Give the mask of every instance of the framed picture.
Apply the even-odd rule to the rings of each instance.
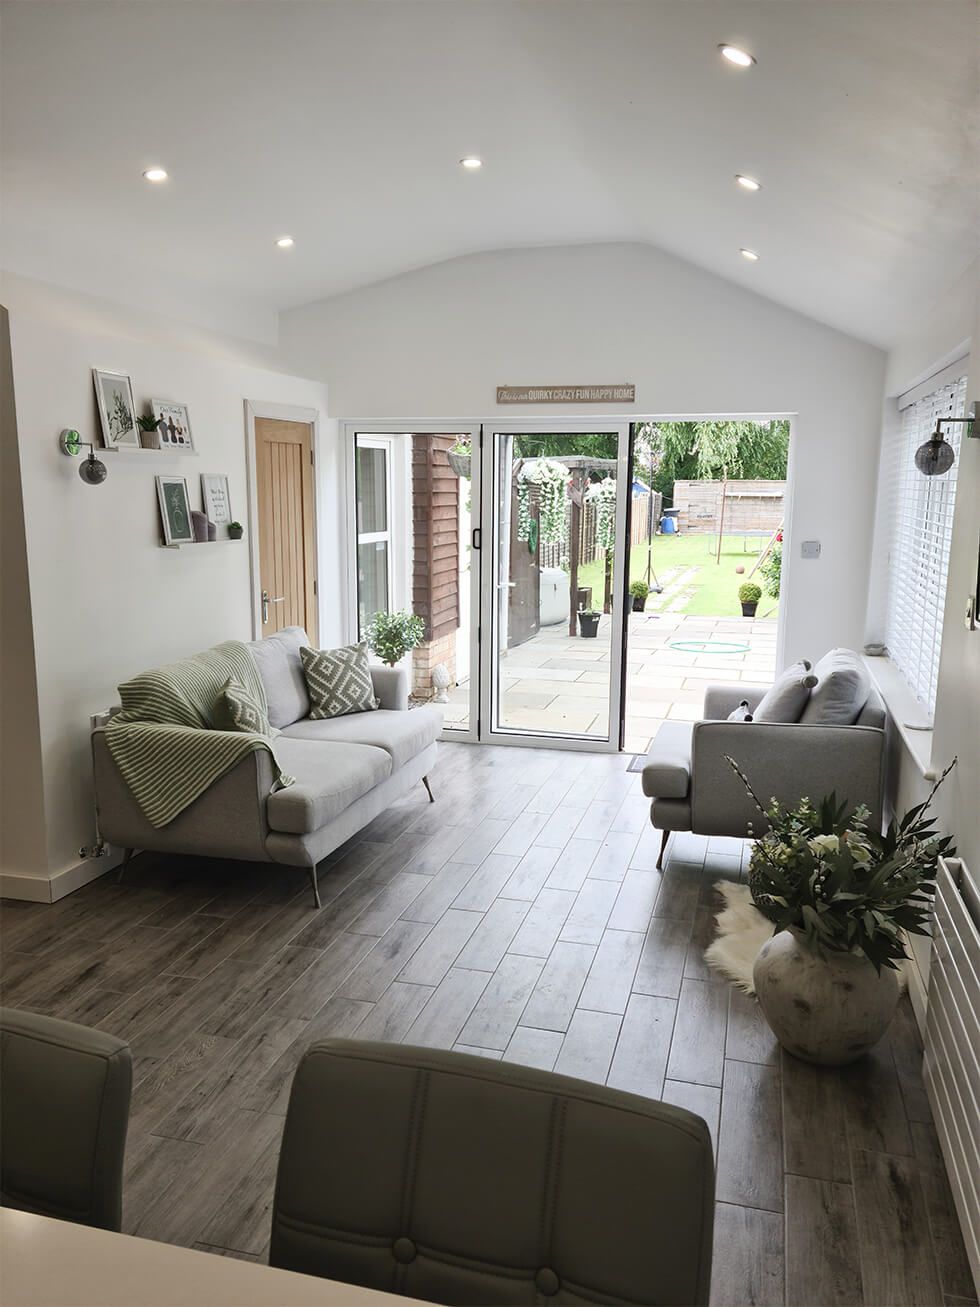
[[[125,374],[93,369],[93,376],[104,444],[107,449],[128,448],[140,449],[139,429],[137,425],[131,379]]]
[[[232,519],[228,479],[225,474],[202,474],[201,478],[203,510],[209,521],[220,527],[228,524]]]
[[[169,546],[194,542],[194,537],[186,478],[176,476],[163,476],[157,475],[156,480],[158,497],[162,521],[165,544]]]
[[[193,451],[194,447],[187,406],[183,404],[153,399],[151,405],[153,415],[157,420],[157,428],[160,434],[161,448]]]

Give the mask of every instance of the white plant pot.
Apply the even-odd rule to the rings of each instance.
[[[863,953],[812,949],[794,929],[776,933],[760,950],[753,968],[754,986],[762,1011],[781,1045],[799,1059],[822,1065],[844,1065],[862,1056],[882,1037],[893,1017],[902,990],[897,971],[883,967],[880,975]]]

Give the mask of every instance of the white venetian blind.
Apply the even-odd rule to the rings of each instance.
[[[889,579],[885,640],[888,652],[931,718],[935,709],[952,527],[962,426],[958,425],[943,427],[944,436],[957,455],[951,470],[940,476],[926,477],[915,467],[914,453],[934,432],[938,418],[962,417],[965,409],[966,379],[965,374],[910,402],[901,410],[901,432],[892,456],[886,491],[890,513]]]

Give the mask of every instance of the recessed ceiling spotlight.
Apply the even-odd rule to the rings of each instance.
[[[749,176],[741,174],[736,174],[735,179],[741,188],[751,192],[755,192],[762,189],[761,184],[758,180]]]
[[[755,64],[756,60],[752,55],[738,47],[724,43],[719,46],[720,53],[727,61],[740,68],[748,68]]]
[[[289,236],[283,236],[277,239],[276,244],[280,249],[289,249],[293,247],[295,242],[293,238]]]
[[[751,262],[755,262],[758,261],[760,257],[758,253],[748,248],[743,247],[739,250],[742,257]]]
[[[483,160],[475,156],[465,156],[459,162],[463,168],[472,171],[482,168],[483,164]]]
[[[166,170],[159,166],[153,166],[143,171],[143,177],[148,181],[152,183],[159,183],[167,180],[168,174]]]

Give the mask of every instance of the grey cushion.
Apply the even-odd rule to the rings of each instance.
[[[309,645],[309,638],[301,627],[288,627],[265,639],[249,643],[248,647],[266,692],[269,719],[272,726],[281,728],[309,715],[310,703],[300,656],[300,648]]]
[[[215,729],[240,733],[268,735],[273,731],[265,708],[259,701],[258,695],[252,693],[233,678],[229,677],[215,703],[212,714]]]
[[[622,1303],[693,1307],[709,1302],[714,1187],[711,1143],[705,1121],[684,1110],[647,1098],[547,1072],[458,1053],[362,1041],[331,1039],[310,1047],[295,1073],[283,1137],[273,1212],[269,1264],[432,1302],[456,1304]]]
[[[5,1008],[0,1010],[0,1077],[3,1089],[3,1109],[0,1118],[0,1201],[5,1206],[112,1230],[121,1229],[122,1174],[131,1090],[131,1057],[127,1044],[107,1034],[46,1016]]]
[[[821,658],[813,670],[818,682],[811,692],[800,719],[804,724],[849,725],[856,723],[871,692],[871,678],[859,655],[853,651],[845,648],[835,648]]]
[[[266,803],[267,820],[272,830],[295,834],[311,833],[335,818],[351,804],[386,778],[392,771],[391,758],[386,751],[360,744],[288,739],[283,734],[277,741],[277,752],[282,768],[296,779],[294,785],[270,794]]]
[[[442,714],[434,706],[424,706],[408,711],[381,710],[316,721],[307,719],[288,727],[280,738],[357,743],[385,750],[395,767],[400,767],[435,741],[442,728]],[[296,775],[281,758],[281,765],[292,775]],[[281,751],[277,740],[277,755]]]
[[[755,709],[753,716],[755,722],[783,723],[794,724],[799,721],[807,703],[812,688],[817,682],[811,670],[811,664],[806,660],[800,660],[784,670],[775,683],[767,691]]]
[[[652,743],[642,774],[642,792],[649,797],[685,799],[688,793],[690,777],[692,722],[664,721]]]
[[[311,704],[310,717],[318,720],[375,710],[379,707],[379,701],[375,693],[368,660],[366,642],[327,650],[301,649],[301,658]]]

